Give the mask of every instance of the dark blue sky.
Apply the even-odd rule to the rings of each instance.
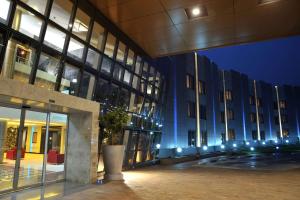
[[[200,55],[205,55],[213,61],[222,69],[232,69],[247,74],[251,78],[259,80],[263,80],[270,83],[279,84],[283,84],[300,85],[300,35],[292,37],[253,43],[230,46],[219,48],[215,48],[204,51],[199,51]]]

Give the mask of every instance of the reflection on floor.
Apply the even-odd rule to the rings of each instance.
[[[36,154],[26,153],[25,158],[21,160],[19,174],[19,187],[24,186],[40,183],[42,178],[43,156],[42,154]],[[15,160],[4,159],[4,162],[0,166],[0,191],[6,190],[12,188],[12,184],[14,175],[15,164]],[[46,181],[60,180],[64,178],[64,164],[58,165],[47,164],[46,169]]]

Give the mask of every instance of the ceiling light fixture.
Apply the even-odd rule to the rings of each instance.
[[[207,10],[205,6],[193,6],[195,7],[186,8],[185,10],[186,16],[187,14],[188,19],[193,19],[206,16],[208,15]]]
[[[260,5],[274,3],[279,1],[281,0],[258,0],[258,4]]]
[[[197,7],[192,9],[192,13],[194,16],[198,16],[200,13],[200,9]]]

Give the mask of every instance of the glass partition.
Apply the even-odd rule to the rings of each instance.
[[[0,22],[5,23],[6,23],[7,19],[8,19],[8,15],[10,10],[11,1],[7,0],[0,0]]]

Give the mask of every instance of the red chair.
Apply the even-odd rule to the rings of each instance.
[[[59,164],[64,163],[64,154],[59,154],[57,150],[53,150],[53,149],[48,152],[47,162],[53,164]]]
[[[15,147],[12,149],[7,151],[6,154],[6,158],[12,160],[16,160],[17,156],[17,148]],[[21,158],[24,158],[25,156],[25,151],[22,147],[21,152]]]

